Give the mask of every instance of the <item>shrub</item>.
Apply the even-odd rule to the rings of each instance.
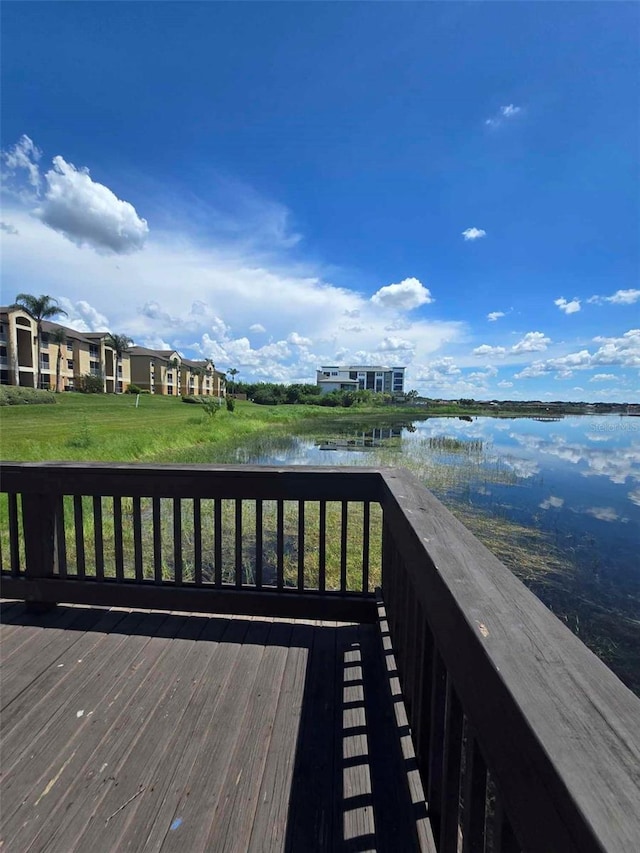
[[[74,383],[75,389],[83,393],[104,393],[103,377],[99,375],[86,374],[75,378]]]
[[[235,402],[233,398],[228,396],[226,398],[226,407],[229,412],[233,412],[235,408]]]
[[[134,384],[130,384],[125,392],[125,393],[132,394],[137,394],[144,393],[144,390],[142,389],[138,386]]]
[[[33,388],[13,386],[0,386],[0,406],[18,405],[25,404],[41,404],[58,403],[54,392],[45,390],[37,390]]]

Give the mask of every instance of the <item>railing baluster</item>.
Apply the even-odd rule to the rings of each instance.
[[[319,535],[318,582],[320,592],[324,592],[326,588],[326,501],[321,500],[319,504]]]
[[[487,774],[486,766],[475,736],[467,720],[466,729],[465,761],[464,772],[463,823],[463,853],[483,853],[485,837],[485,814],[486,808]]]
[[[182,585],[183,581],[183,565],[182,542],[182,527],[181,498],[173,498],[173,550],[174,572],[174,581],[176,585]]]
[[[20,557],[17,495],[13,492],[8,495],[8,511],[9,533],[10,557],[10,563],[11,573],[13,577],[17,577],[20,573]]]
[[[94,542],[95,552],[95,575],[97,581],[104,581],[104,558],[103,535],[102,500],[101,496],[93,496],[93,503]]]
[[[427,797],[433,830],[435,838],[439,837],[440,829],[442,794],[444,728],[445,718],[446,694],[446,670],[438,650],[434,646],[433,658],[431,704],[431,723],[429,749]]]
[[[138,582],[143,580],[143,564],[142,541],[141,497],[134,497],[132,506],[133,524],[134,563],[135,578]]]
[[[505,812],[503,806],[502,797],[496,787],[495,792],[494,814],[493,821],[493,843],[492,848],[495,853],[520,853],[521,848],[516,838],[511,825]]]
[[[153,496],[152,501],[153,538],[154,568],[154,578],[156,584],[162,584],[162,548],[161,525],[161,507],[160,498]]]
[[[434,646],[432,633],[421,608],[420,607],[421,629],[420,651],[421,665],[421,674],[420,691],[415,718],[419,720],[419,724],[414,729],[416,755],[423,774],[423,778],[426,784],[428,776],[428,757],[431,728],[431,691],[433,672],[433,654]]]
[[[83,499],[81,495],[74,495],[74,519],[75,535],[76,557],[76,565],[77,577],[81,580],[85,579],[86,571],[85,560],[84,524]]]
[[[243,566],[242,553],[242,532],[243,528],[242,509],[242,499],[235,499],[235,584],[236,588],[241,588],[243,580],[242,573]]]
[[[284,502],[280,498],[277,502],[277,518],[276,522],[277,528],[277,552],[276,556],[277,566],[277,586],[278,590],[282,590],[284,586]]]
[[[67,562],[66,539],[64,509],[64,498],[61,494],[55,501],[55,527],[56,549],[56,555],[57,571],[60,578],[67,578]]]
[[[214,582],[216,587],[222,587],[222,499],[216,498],[214,502],[214,561],[215,565],[214,572]]]
[[[196,586],[202,586],[202,535],[201,512],[201,498],[194,498],[193,501],[194,559],[194,582]]]
[[[124,565],[123,544],[122,521],[122,509],[121,496],[113,496],[113,503],[114,536],[115,558],[115,566],[116,580],[120,582],[124,580]]]
[[[463,711],[459,700],[449,678],[447,678],[446,710],[445,721],[442,796],[440,844],[439,853],[457,853],[460,822],[460,786],[462,753]]]
[[[298,500],[298,568],[297,585],[298,591],[302,592],[305,586],[304,579],[305,557],[305,504],[303,500]]]
[[[340,562],[340,591],[345,592],[347,588],[347,557],[348,535],[348,501],[341,501],[341,539]]]
[[[263,500],[256,500],[256,509],[255,522],[256,528],[255,533],[256,537],[255,554],[255,582],[258,589],[262,588],[263,582]]]
[[[370,502],[366,501],[363,505],[363,548],[362,571],[362,592],[366,594],[369,590],[369,577],[370,555]]]

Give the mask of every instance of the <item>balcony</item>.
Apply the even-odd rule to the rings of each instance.
[[[2,836],[7,849],[201,850],[490,851],[634,851],[640,850],[640,701],[410,474],[394,470],[23,463],[3,465],[2,595],[9,600],[4,617],[4,766]]]

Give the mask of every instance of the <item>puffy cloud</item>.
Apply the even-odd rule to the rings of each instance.
[[[418,369],[416,373],[416,379],[423,381],[432,381],[442,379],[442,377],[448,377],[460,375],[461,371],[450,357],[446,357],[435,360],[428,365]]]
[[[595,295],[586,300],[590,303],[599,304],[606,303],[627,305],[632,304],[640,300],[640,289],[622,289],[617,291],[612,295],[607,297]]]
[[[61,322],[68,327],[73,328],[81,332],[98,331],[109,331],[111,328],[107,317],[94,307],[84,300],[79,300],[74,302],[64,296],[59,299],[60,307],[67,311],[67,317],[61,318]]]
[[[510,381],[503,380],[497,383],[498,387],[505,388],[509,388],[513,387],[514,383]]]
[[[29,137],[23,136],[13,148],[2,154],[9,177],[19,179],[21,172],[26,174],[29,191],[19,190],[14,193],[32,208],[33,216],[80,247],[88,246],[101,253],[127,254],[142,249],[149,232],[147,222],[138,215],[133,205],[118,198],[108,187],[92,180],[87,168],[78,169],[59,155],[53,158],[53,167],[42,176],[39,165],[42,154]]]
[[[616,376],[614,374],[600,373],[595,375],[588,381],[593,382],[608,381],[615,380]]]
[[[62,234],[78,246],[90,246],[96,250],[124,254],[142,249],[149,231],[146,220],[139,217],[133,205],[120,199],[107,187],[92,180],[87,169],[78,169],[72,164],[67,163],[60,155],[53,158],[53,168],[44,175],[47,185],[42,202],[34,213],[42,222]]]
[[[505,316],[505,312],[497,311],[493,312],[491,312],[487,314],[487,318],[490,322],[494,322],[501,318]]]
[[[499,346],[492,346],[484,344],[473,349],[473,354],[479,357],[486,356],[495,357],[499,357],[501,358],[505,356],[507,351],[506,348]]]
[[[518,374],[515,378],[531,378],[557,371],[560,378],[569,378],[574,370],[581,370],[590,369],[600,365],[619,365],[625,367],[640,367],[640,329],[633,329],[625,333],[622,337],[616,338],[597,337],[593,340],[601,345],[593,354],[585,349],[556,358],[545,361],[537,361],[530,365]]]
[[[300,347],[306,347],[311,346],[312,342],[310,339],[300,335],[298,332],[294,331],[287,338],[287,342],[293,345]]]
[[[413,349],[414,345],[409,341],[398,338],[390,337],[385,337],[379,346],[379,350],[385,352],[396,352],[409,351]]]
[[[551,339],[540,332],[534,331],[536,332],[529,332],[517,343],[512,348],[512,352],[516,353],[521,352],[525,352],[544,351],[551,342]]]
[[[513,118],[522,112],[522,108],[513,104],[508,104],[510,105],[501,106],[496,114],[492,117],[485,120],[485,125],[492,127],[498,127],[505,121]]]
[[[26,172],[28,182],[33,191],[38,191],[41,184],[41,177],[38,162],[42,156],[41,152],[34,143],[27,135],[23,135],[15,145],[10,149],[2,154],[2,158],[5,164],[6,170],[6,174],[11,177],[16,176],[20,170]]]
[[[254,323],[256,324],[252,324],[249,328],[249,331],[256,333],[265,333],[266,331],[265,327],[258,323]]]
[[[475,227],[471,227],[466,229],[461,233],[465,241],[474,241],[482,238],[486,236],[486,231]]]
[[[569,301],[562,297],[554,300],[554,304],[567,315],[579,312],[581,309],[580,300],[576,297]]]
[[[381,288],[372,296],[370,301],[374,304],[384,308],[406,311],[414,309],[424,304],[429,304],[434,301],[429,290],[416,278],[412,277]]]

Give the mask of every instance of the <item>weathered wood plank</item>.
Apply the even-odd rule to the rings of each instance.
[[[258,795],[251,833],[245,853],[270,853],[284,850],[295,758],[295,753],[302,712],[306,672],[315,629],[309,625],[298,624],[293,627],[283,680],[280,690],[277,711],[267,753]]]

